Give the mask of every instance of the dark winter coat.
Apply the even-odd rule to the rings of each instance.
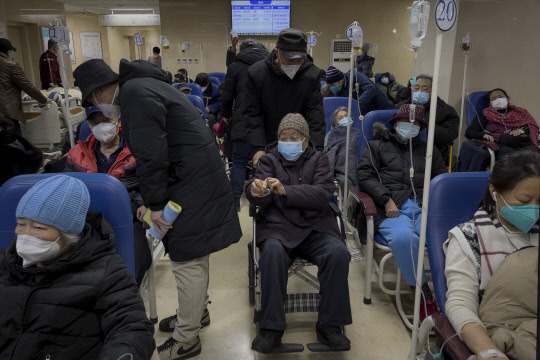
[[[389,100],[395,104],[399,101],[396,100],[399,92],[405,87],[397,82],[389,80],[389,83],[387,84],[382,83],[379,78],[377,83],[376,81],[376,86],[386,95]]]
[[[317,151],[311,143],[298,160],[292,162],[285,159],[280,155],[277,149],[277,141],[266,147],[266,155],[261,157],[254,177],[246,187],[246,195],[249,201],[260,206],[260,214],[263,221],[257,225],[257,239],[258,243],[270,238],[277,238],[286,248],[295,248],[313,231],[330,234],[338,239],[342,238],[334,215],[329,204],[335,188],[332,174],[329,168],[328,158],[324,153]],[[254,179],[264,179],[268,177],[276,178],[282,183],[287,195],[283,196],[272,193],[264,197],[255,198],[251,194],[251,185]]]
[[[356,77],[356,81],[359,85],[359,95],[357,97],[355,85],[357,83],[352,84],[353,88],[352,94],[354,99],[357,99],[360,107],[360,112],[364,115],[373,110],[379,110],[394,109],[394,105],[380,89],[367,77],[363,74],[355,71]],[[344,73],[345,81],[341,91],[336,94],[337,97],[349,97],[349,87],[351,84],[349,73]]]
[[[13,134],[7,134],[0,132],[0,186],[9,179],[18,175],[34,173],[38,171],[41,166],[43,158],[43,154],[39,149],[35,147],[23,137]]]
[[[195,259],[223,249],[234,243],[238,242],[242,234],[237,213],[234,208],[234,203],[230,185],[212,133],[200,119],[199,114],[188,98],[167,83],[167,77],[165,71],[145,61],[133,61],[122,60],[120,64],[120,98],[124,139],[136,160],[140,192],[146,206],[155,211],[162,210],[168,201],[172,200],[182,207],[182,211],[164,240],[172,260],[177,262]]]
[[[404,143],[396,137],[394,130],[389,130],[381,123],[375,123],[374,128],[375,139],[370,141],[362,155],[357,171],[358,183],[360,190],[370,195],[376,205],[378,214],[375,220],[377,228],[385,218],[385,204],[391,198],[399,209],[413,194],[410,177],[410,143]],[[427,144],[420,139],[419,135],[412,140],[413,150],[414,176],[413,181],[417,200],[422,202],[425,168],[425,161]],[[433,154],[431,178],[443,173],[447,172],[444,162],[439,152],[434,147]],[[376,172],[380,175],[380,180]]]
[[[246,83],[248,76],[248,70],[250,66],[257,62],[266,58],[269,54],[267,50],[262,47],[253,46],[243,50],[236,56],[235,61],[228,66],[224,87],[222,94],[221,115],[225,118],[231,119],[232,130],[231,137],[231,141],[240,140],[245,140],[247,136],[245,121],[243,113],[245,108],[245,101]],[[234,112],[232,111],[234,104]]]
[[[236,54],[236,50],[234,49],[233,51],[232,47],[230,47],[227,49],[226,58],[226,66],[229,67],[235,60]]]
[[[459,117],[455,109],[438,97],[437,100],[436,123],[434,138],[434,144],[437,148],[444,159],[445,163],[448,163],[449,155],[449,146],[452,146],[454,141],[458,137]],[[429,123],[430,105],[430,100],[424,107],[425,110],[424,115],[425,122]],[[411,103],[411,98],[398,104],[397,109],[402,105]]]
[[[203,101],[205,105],[209,108],[211,113],[215,115],[219,112],[221,105],[221,94],[219,91],[217,86],[210,82],[207,88],[203,93]]]
[[[264,150],[265,146],[277,140],[277,129],[284,116],[290,113],[299,113],[303,115],[309,125],[310,133],[310,138],[318,149],[323,150],[326,128],[322,96],[320,92],[320,71],[309,58],[304,62],[295,76],[292,80],[280,70],[275,64],[276,55],[274,50],[265,60],[257,62],[249,68],[246,88],[244,116],[248,133],[248,139],[253,151]]]
[[[345,175],[346,140],[347,126],[336,126],[328,135],[325,151],[328,157],[331,171],[335,176],[336,172]],[[352,126],[350,127],[349,144],[349,161],[348,166],[349,170],[348,174],[349,178],[354,185],[357,185],[356,170],[358,162],[358,149],[360,130]]]
[[[367,77],[370,78],[374,77],[373,76],[373,70],[372,70],[375,60],[375,58],[370,56],[366,54],[367,55],[361,55],[357,56],[356,63],[356,69],[361,73]]]
[[[114,253],[114,233],[100,213],[89,213],[80,240],[54,262],[42,268],[36,266],[22,267],[22,260],[16,252],[16,240],[5,250],[0,250],[0,359],[83,359],[87,360],[100,359],[107,360],[120,358],[123,354],[131,353],[134,359],[150,359],[155,348],[153,324],[147,319],[143,302],[134,279],[121,258]]]

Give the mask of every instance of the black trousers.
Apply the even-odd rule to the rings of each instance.
[[[348,282],[350,255],[344,242],[330,235],[317,232],[312,232],[299,246],[293,249],[286,249],[280,241],[274,238],[268,238],[261,245],[261,253],[259,264],[261,273],[262,301],[260,328],[268,330],[286,330],[286,323],[284,305],[287,292],[288,270],[293,261],[294,257],[301,257],[318,266],[318,277],[320,284],[320,290],[321,300],[319,305],[318,320],[325,325],[340,326],[347,325],[352,323]]]

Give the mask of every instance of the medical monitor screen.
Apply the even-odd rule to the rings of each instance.
[[[281,30],[290,27],[290,1],[268,1],[232,1],[232,29],[239,35],[278,35]]]

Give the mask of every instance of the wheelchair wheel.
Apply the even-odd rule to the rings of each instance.
[[[251,306],[255,306],[255,289],[255,267],[254,260],[252,254],[252,242],[248,243],[248,271],[249,283],[248,287],[249,291],[249,302]]]

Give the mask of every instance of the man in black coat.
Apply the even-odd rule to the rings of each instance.
[[[307,54],[307,35],[299,30],[289,28],[281,31],[275,48],[265,60],[257,62],[249,68],[246,87],[244,116],[248,132],[248,140],[252,149],[254,166],[258,164],[258,159],[265,154],[265,146],[277,140],[277,129],[283,117],[289,113],[299,113],[304,116],[309,126],[310,132],[310,139],[320,151],[323,147],[326,128],[323,105],[323,100],[320,90],[320,69],[313,64],[312,60]]]
[[[231,170],[231,185],[235,201],[236,210],[240,212],[240,199],[243,193],[247,165],[250,158],[251,150],[247,141],[247,135],[245,121],[244,117],[246,84],[249,67],[255,63],[268,57],[269,53],[263,45],[252,39],[246,39],[240,45],[240,51],[236,57],[234,62],[229,65],[226,76],[222,96],[221,112],[223,120],[231,125],[232,129],[231,138],[234,147],[233,152],[233,162]]]
[[[439,151],[447,166],[449,162],[449,147],[452,146],[454,141],[458,137],[459,116],[454,108],[438,97],[437,99],[436,120],[434,139],[434,145]],[[425,109],[424,116],[425,121],[429,123],[430,106],[432,85],[432,77],[428,75],[417,75],[416,82],[412,87],[412,101],[416,104],[423,105]],[[405,104],[411,104],[411,98],[399,103],[397,108]]]
[[[239,241],[242,234],[229,183],[213,137],[189,99],[167,83],[168,79],[165,71],[145,61],[121,61],[119,78],[100,58],[82,63],[74,72],[75,79],[82,92],[83,105],[93,104],[99,107],[106,116],[118,117],[121,108],[124,139],[136,159],[140,193],[145,204],[152,212],[151,217],[152,223],[169,230],[163,242],[170,256],[172,269],[176,279],[180,306],[176,316],[168,318],[173,336],[157,349],[161,359],[177,358],[177,351],[188,349],[182,356],[194,356],[201,351],[199,332],[203,315],[210,321],[205,307],[208,282],[209,255]],[[183,208],[174,224],[167,223],[161,217],[165,206],[170,199]]]

